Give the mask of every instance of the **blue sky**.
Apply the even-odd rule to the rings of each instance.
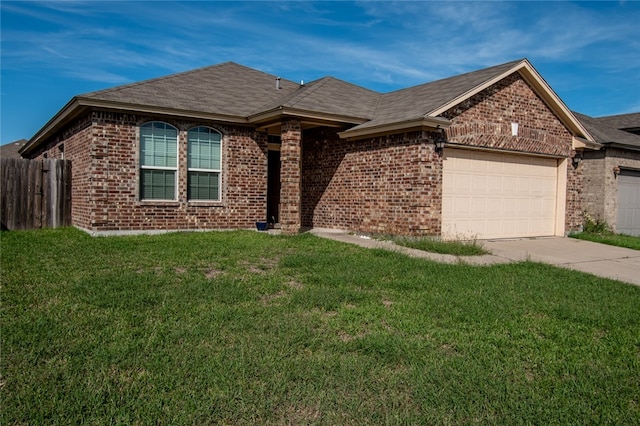
[[[232,61],[296,81],[310,81],[328,74],[371,89],[386,92],[526,57],[571,109],[593,116],[640,112],[640,2],[419,2],[397,1],[252,2],[86,1],[1,1],[1,19],[1,144],[32,136],[75,95],[227,61]]]

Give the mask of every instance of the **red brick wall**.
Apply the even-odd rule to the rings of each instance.
[[[413,132],[354,141],[339,140],[335,130],[325,129],[306,130],[303,136],[302,222],[304,226],[344,229],[369,233],[416,235],[439,235],[441,222],[442,160],[434,151],[433,137],[437,134],[426,132]]]
[[[448,141],[457,144],[566,157],[570,155],[572,135],[518,73],[514,73],[442,114],[454,122],[446,131]],[[512,136],[511,123],[518,123],[518,137]]]
[[[157,117],[132,115],[95,111],[88,115],[89,120],[84,129],[74,134],[77,123],[45,144],[45,149],[36,155],[41,156],[46,152],[52,158],[61,143],[65,144],[65,158],[72,160],[73,186],[73,225],[93,232],[110,231],[140,231],[194,229],[226,229],[255,227],[255,220],[264,220],[266,213],[267,138],[251,128],[223,125],[207,122],[195,122],[179,121]],[[139,154],[138,125],[154,120],[164,121],[179,128],[179,148],[178,201],[140,201],[138,159]],[[211,126],[223,133],[222,198],[221,202],[187,202],[187,155],[186,136],[187,130],[196,126]]]

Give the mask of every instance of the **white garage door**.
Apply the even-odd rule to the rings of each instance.
[[[455,149],[445,149],[443,181],[442,232],[444,238],[477,238],[481,239],[521,237],[550,236],[555,234],[557,177],[558,171],[558,161],[554,159]]]
[[[622,233],[636,236],[640,236],[640,172],[636,171],[628,170],[623,169],[617,178],[618,182],[618,196],[616,229],[618,233]]]

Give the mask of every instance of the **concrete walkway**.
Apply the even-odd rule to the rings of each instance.
[[[601,244],[570,238],[553,237],[547,238],[516,239],[502,240],[485,240],[481,243],[492,254],[480,256],[460,256],[437,254],[399,246],[389,241],[380,241],[352,234],[345,231],[330,229],[315,228],[308,232],[321,237],[357,245],[367,248],[378,248],[391,250],[405,254],[412,257],[422,258],[445,263],[462,263],[476,265],[488,265],[529,260],[548,264],[589,273],[602,277],[615,279],[640,286],[640,251]]]

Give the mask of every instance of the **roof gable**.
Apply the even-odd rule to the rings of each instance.
[[[497,75],[501,75],[520,61],[514,61],[508,63],[420,85],[392,92],[382,95],[380,102],[376,110],[374,118],[368,122],[361,125],[355,130],[376,127],[403,121],[416,120],[429,116],[435,116],[432,112],[471,91],[483,83]]]
[[[526,58],[491,67],[390,93],[384,95],[372,120],[341,133],[343,137],[360,137],[398,127],[398,123],[404,122],[422,126],[439,127],[446,127],[447,125],[438,120],[441,114],[515,72],[518,72],[574,136],[587,139],[592,139],[588,132],[528,61]]]

